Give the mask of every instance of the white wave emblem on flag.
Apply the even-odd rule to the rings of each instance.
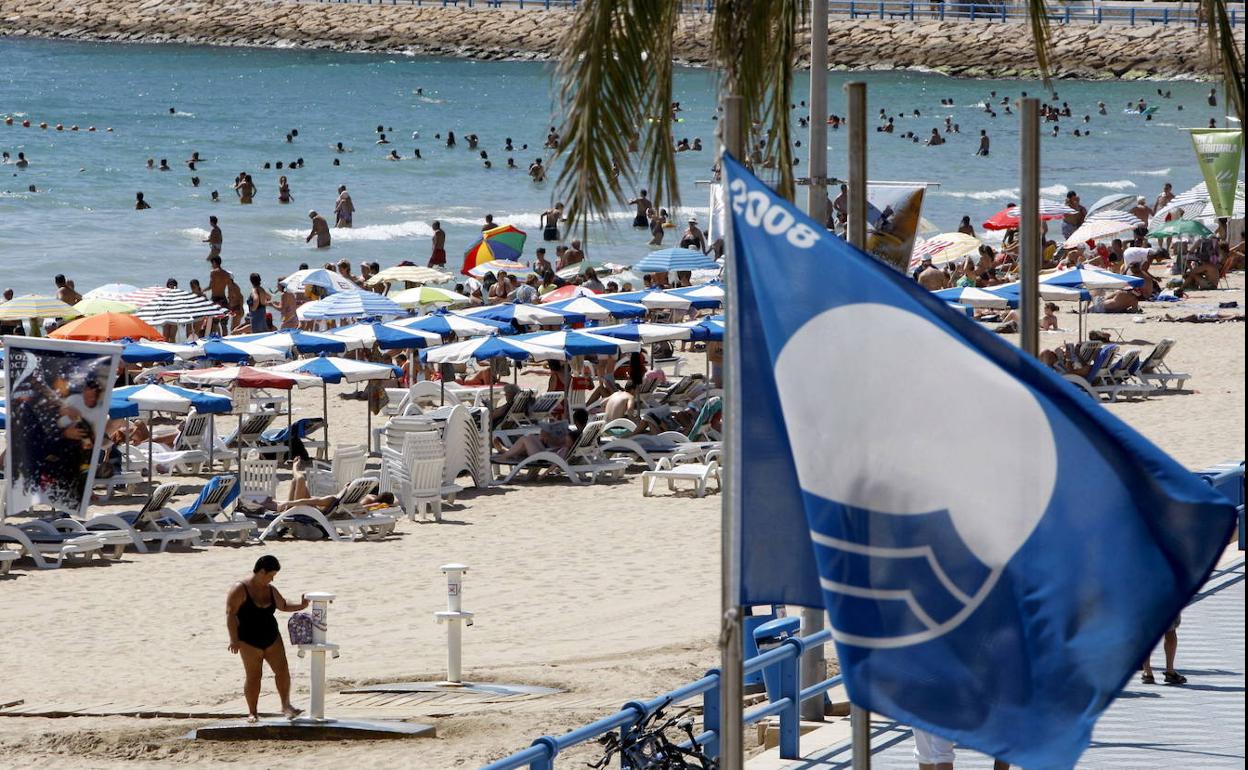
[[[846,511],[825,528],[811,526],[816,547],[836,550],[837,574],[821,570],[822,588],[848,602],[864,599],[894,607],[868,621],[831,617],[839,641],[866,647],[900,647],[927,641],[958,627],[986,597],[1009,560],[1022,547],[1046,511],[1057,477],[1055,438],[1045,412],[1029,390],[990,361],[927,320],[893,306],[861,303],[836,307],[812,318],[784,345],[775,367],[777,386],[801,488],[807,494],[842,505]],[[1011,446],[1009,453],[992,453],[992,446]],[[1025,489],[1017,484],[1021,477],[1035,480]],[[831,445],[842,449],[830,456]]]

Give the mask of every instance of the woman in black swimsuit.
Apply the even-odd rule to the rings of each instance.
[[[261,685],[263,663],[267,662],[274,674],[284,716],[292,719],[302,712],[290,704],[290,675],[284,646],[275,616],[275,611],[295,612],[306,608],[309,603],[304,597],[298,605],[287,602],[272,584],[280,568],[277,558],[266,554],[257,560],[251,577],[232,586],[227,596],[227,627],[230,639],[228,650],[241,656],[245,670],[244,693],[249,711],[248,722],[258,721],[258,701]]]

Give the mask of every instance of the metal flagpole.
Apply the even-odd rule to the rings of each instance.
[[[867,161],[866,104],[867,88],[865,83],[853,82],[845,85],[848,98],[848,120],[849,124],[847,182],[847,234],[849,243],[860,249],[865,249],[867,217]],[[871,763],[870,730],[870,713],[857,705],[851,704],[852,770],[869,770]]]
[[[720,722],[719,727],[720,770],[742,770],[743,764],[743,625],[739,586],[740,475],[739,420],[741,416],[740,393],[739,337],[736,333],[739,304],[737,292],[738,278],[734,262],[735,242],[732,230],[732,217],[730,211],[726,216],[725,248],[728,254],[726,276],[726,326],[724,344],[725,389],[724,444],[726,473],[723,481],[721,535],[721,609],[719,699]],[[725,96],[724,101],[724,119],[721,123],[721,154],[727,152],[742,161],[744,156],[743,99],[739,96]]]
[[[828,10],[827,3],[816,1],[811,4],[809,122],[808,140],[809,164],[808,171],[810,183],[807,189],[807,212],[812,219],[821,224],[827,220],[827,94]],[[801,683],[804,688],[826,679],[826,663],[823,645],[818,645],[806,651],[801,660]],[[801,634],[806,637],[824,628],[824,609],[804,607],[801,611]],[[809,698],[801,704],[801,716],[803,720],[824,721],[824,697]]]
[[[1039,209],[1040,165],[1039,112],[1039,99],[1025,98],[1021,102],[1020,116],[1021,154],[1020,175],[1021,179],[1020,244],[1020,296],[1019,311],[1020,347],[1034,357],[1038,352],[1039,310],[1038,278],[1041,252]]]

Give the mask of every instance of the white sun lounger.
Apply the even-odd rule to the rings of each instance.
[[[211,478],[199,497],[192,505],[180,512],[173,510],[168,511],[168,516],[181,526],[197,530],[200,534],[197,543],[205,545],[213,543],[219,538],[224,541],[234,535],[240,543],[249,540],[258,529],[256,523],[240,515],[229,515],[227,510],[236,498],[237,477],[233,475],[222,475]]]
[[[77,557],[89,560],[92,555],[100,552],[104,544],[97,535],[89,533],[61,533],[46,520],[33,520],[19,524],[7,523],[0,524],[0,546],[16,546],[19,556],[23,554],[30,557],[38,569],[57,569],[67,560]]]
[[[105,538],[110,535],[124,535],[126,539],[122,547],[132,544],[139,553],[148,553],[152,551],[150,544],[154,544],[156,552],[162,552],[173,542],[191,543],[199,539],[201,533],[195,528],[182,526],[167,508],[168,501],[178,492],[178,483],[165,483],[154,489],[142,508],[135,512],[111,513],[98,515],[88,519],[85,523],[73,522],[86,532]],[[69,518],[53,521],[61,530],[60,522],[72,522]]]
[[[494,466],[511,466],[511,472],[496,482],[502,484],[509,483],[522,471],[528,469],[532,477],[543,467],[548,472],[560,472],[575,484],[583,483],[583,477],[587,477],[590,483],[596,482],[600,475],[616,479],[621,477],[627,467],[624,463],[604,459],[599,442],[603,426],[603,421],[589,422],[568,451],[566,459],[553,451],[540,451],[521,460],[505,461],[496,456],[490,460]]]
[[[396,520],[392,514],[365,512],[360,501],[375,488],[378,482],[372,478],[360,478],[349,483],[338,496],[338,503],[325,513],[312,506],[296,506],[276,515],[260,535],[261,542],[278,535],[289,528],[288,522],[312,524],[319,527],[330,540],[341,541],[354,539],[357,535],[365,539],[371,536],[381,539],[393,532]]]
[[[675,491],[675,481],[692,481],[695,485],[695,497],[704,497],[708,485],[711,480],[715,481],[717,490],[722,489],[720,469],[717,449],[706,453],[702,462],[690,463],[675,463],[679,458],[662,458],[655,470],[642,472],[642,486],[643,496],[651,496],[658,481],[666,481],[669,491]]]

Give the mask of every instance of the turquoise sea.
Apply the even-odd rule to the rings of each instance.
[[[0,125],[0,150],[27,154],[29,168],[0,167],[0,288],[52,293],[52,275],[63,271],[83,291],[111,280],[146,285],[206,276],[204,238],[209,214],[221,218],[226,266],[240,274],[258,270],[269,284],[302,262],[378,260],[385,267],[407,258],[424,265],[429,253],[429,221],[440,218],[448,232],[448,252],[453,265],[478,232],[485,213],[530,231],[527,257],[538,242],[537,216],[556,196],[554,180],[534,185],[522,169],[550,152],[540,149],[547,130],[558,123],[550,65],[284,50],[102,44],[0,39],[0,115],[16,116],[14,126]],[[872,179],[939,182],[929,193],[923,214],[941,230],[953,230],[964,213],[978,223],[1017,196],[1017,118],[1000,112],[992,119],[978,106],[994,89],[999,97],[1041,91],[1037,82],[960,80],[932,74],[881,72],[830,75],[829,112],[844,115],[843,83],[852,78],[869,82],[869,111],[899,115],[895,134],[871,133],[869,168]],[[1044,195],[1059,198],[1067,188],[1079,190],[1085,205],[1110,192],[1140,193],[1152,201],[1166,180],[1179,192],[1200,180],[1185,126],[1203,126],[1223,112],[1206,104],[1209,85],[1196,82],[1058,82],[1058,102],[1068,102],[1077,118],[1062,120],[1060,135],[1043,140]],[[675,137],[701,137],[707,150],[679,154],[683,209],[706,220],[708,179],[714,141],[715,76],[709,71],[681,70],[675,94],[684,109]],[[592,229],[586,248],[591,259],[632,262],[646,253],[646,235],[627,227],[632,212],[622,205],[611,226]],[[322,253],[304,244],[310,207],[330,216],[338,184],[348,184],[357,209],[354,230],[335,230],[333,247]],[[925,137],[949,115],[962,129],[943,146],[930,148],[901,137],[908,130]],[[259,189],[255,205],[239,206],[230,185],[241,170],[251,173]],[[845,131],[830,131],[830,174],[844,176]],[[1142,97],[1161,106],[1151,122],[1122,112],[1125,105]],[[495,167],[488,171],[462,137],[476,133]],[[277,203],[277,176],[287,174],[295,203]],[[979,129],[989,130],[992,156],[974,158]],[[289,164],[300,157],[306,165],[294,170],[263,169],[264,162]],[[435,137],[450,130],[461,140],[454,150]],[[143,191],[152,209],[134,211],[135,191]],[[169,172],[146,169],[147,159],[169,160]],[[392,145],[375,145],[378,125],[385,126]],[[194,151],[204,159],[193,173],[183,163]],[[399,163],[383,159],[392,148],[407,158]],[[340,140],[351,151],[338,156],[332,146]],[[1109,115],[1096,115],[1096,102],[1106,101]],[[809,87],[801,75],[795,102]],[[1071,136],[1075,128],[1092,130],[1087,138]],[[522,170],[504,168],[510,156]],[[508,136],[517,150],[503,151]],[[417,147],[425,159],[410,159]]]

